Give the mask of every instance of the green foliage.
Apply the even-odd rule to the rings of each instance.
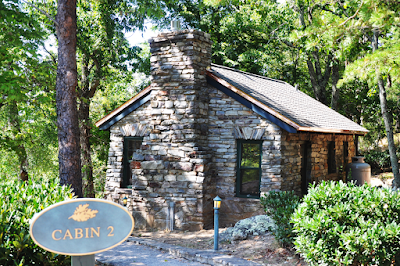
[[[242,143],[241,150],[242,153],[241,158],[241,166],[244,167],[259,167],[260,161],[260,155],[261,144],[259,143]]]
[[[2,96],[0,100],[0,149],[2,155],[1,162],[7,162],[1,164],[0,178],[13,178],[19,174],[22,169],[26,170],[31,176],[52,176],[57,160],[52,149],[57,140],[55,131],[56,126],[54,122],[55,117],[53,82],[55,78],[55,70],[38,52],[39,48],[43,43],[46,36],[41,24],[34,16],[23,9],[23,5],[18,1],[13,0],[0,2],[0,26],[1,30],[0,35],[0,92]]]
[[[202,0],[198,1],[184,0],[173,0],[169,1],[158,1],[156,6],[145,2],[150,10],[156,10],[160,2],[165,3],[165,15],[161,17],[154,16],[155,12],[148,12],[151,14],[145,16],[161,27],[166,27],[171,20],[180,19],[183,28],[190,28],[197,29],[211,34],[212,45],[212,59],[213,63],[229,66],[240,70],[283,80],[291,84],[300,84],[299,89],[306,91],[309,83],[306,66],[302,55],[297,48],[286,45],[285,41],[293,27],[294,20],[296,19],[295,14],[289,5],[280,4],[273,0],[264,1],[248,0],[241,1],[235,0]]]
[[[267,215],[271,217],[275,222],[275,227],[271,229],[276,239],[281,245],[286,246],[291,246],[293,242],[295,235],[293,231],[293,225],[290,223],[291,217],[296,209],[300,202],[299,197],[295,195],[293,191],[272,191],[264,197],[260,197],[260,201],[263,206],[265,210]]]
[[[294,243],[297,250],[311,265],[398,265],[400,253],[400,192],[389,189],[383,189],[367,186],[356,186],[352,183],[334,182],[327,182],[323,181],[317,186],[313,185],[295,212],[292,219],[297,236]]]
[[[149,45],[131,47],[125,37],[125,33],[132,31],[138,26],[135,21],[141,18],[132,18],[135,8],[143,8],[145,4],[133,5],[131,1],[100,0],[98,1],[77,1],[77,59],[78,77],[77,96],[82,145],[82,173],[85,195],[93,196],[91,186],[93,179],[96,186],[95,190],[102,191],[105,178],[105,169],[107,161],[108,146],[109,138],[107,132],[101,132],[96,129],[93,122],[98,120],[122,103],[121,99],[126,100],[145,87],[148,82],[147,76],[150,70]],[[55,28],[51,18],[55,17],[57,9],[57,0],[39,1],[35,0],[30,2],[49,15],[45,15],[31,6],[26,8],[37,17],[49,34],[55,34]],[[53,67],[57,66],[56,55],[49,53],[53,59]],[[140,76],[137,72],[146,73]]]
[[[38,183],[30,181],[27,183],[15,180],[0,180],[0,265],[70,265],[70,261],[69,257],[55,254],[46,251],[36,245],[29,236],[29,223],[34,214],[55,203],[63,201],[72,198],[71,189],[64,186],[59,186],[57,180]]]
[[[373,169],[382,169],[390,166],[390,158],[389,151],[387,150],[382,151],[380,150],[369,150],[365,155],[365,162],[369,164],[370,164]]]
[[[370,164],[372,169],[381,169],[386,168],[391,166],[389,150],[388,152],[387,148],[386,150],[375,149],[373,150],[367,151],[365,154],[365,162],[369,164]],[[397,154],[398,158],[400,155],[400,149],[398,149]]]

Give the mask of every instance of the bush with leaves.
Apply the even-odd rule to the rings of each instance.
[[[372,187],[367,185],[357,186],[352,183],[334,182],[327,182],[323,181],[317,186],[313,185],[295,212],[292,219],[297,236],[294,243],[297,251],[312,265],[399,265],[400,261],[400,193],[391,189],[383,189]]]
[[[389,151],[387,150],[382,151],[380,150],[369,150],[365,155],[365,162],[369,164],[370,164],[373,169],[382,169],[388,167],[390,167],[390,158]]]
[[[36,245],[30,237],[29,232],[30,220],[34,214],[55,203],[72,198],[71,188],[58,185],[58,182],[45,181],[38,183],[31,181],[27,183],[17,180],[0,180],[0,265],[70,265],[70,257],[56,254],[46,251]]]
[[[293,191],[272,191],[259,199],[264,208],[267,215],[271,217],[275,221],[275,226],[270,229],[279,243],[284,246],[291,246],[295,235],[292,230],[293,226],[290,222],[291,217],[298,205],[300,201],[299,197],[295,195]]]

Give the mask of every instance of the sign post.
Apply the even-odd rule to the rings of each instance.
[[[33,217],[30,227],[30,234],[34,242],[39,246],[48,251],[59,254],[72,256],[71,266],[94,266],[95,262],[95,253],[102,252],[119,245],[129,237],[134,227],[134,221],[130,213],[123,207],[115,203],[100,199],[84,198],[65,201],[53,205],[45,209]]]
[[[71,259],[71,266],[89,266],[95,265],[95,256],[93,253],[92,255],[80,256],[72,256]]]

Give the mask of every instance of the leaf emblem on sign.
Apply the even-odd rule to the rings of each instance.
[[[97,210],[92,210],[88,208],[89,204],[82,205],[80,204],[76,209],[74,212],[74,214],[67,219],[72,219],[79,222],[87,221],[88,220],[95,217],[98,212]]]

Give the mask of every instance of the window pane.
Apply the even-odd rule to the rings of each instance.
[[[259,194],[259,186],[260,188],[259,180],[260,178],[259,169],[241,169],[240,173],[241,177],[241,186],[240,190],[241,194],[258,196]]]
[[[123,180],[121,185],[123,185],[120,187],[126,187],[132,185],[132,172],[130,162],[131,164],[133,154],[141,147],[142,141],[141,139],[134,139],[127,137],[124,140],[124,155],[123,168],[124,166],[123,175]]]
[[[142,142],[141,140],[128,140],[128,149],[127,153],[128,153],[127,155],[129,160],[133,159],[132,158],[133,153],[137,150],[141,148],[140,147]]]
[[[259,167],[260,159],[260,144],[258,143],[242,143],[241,152],[241,166],[248,167]]]

